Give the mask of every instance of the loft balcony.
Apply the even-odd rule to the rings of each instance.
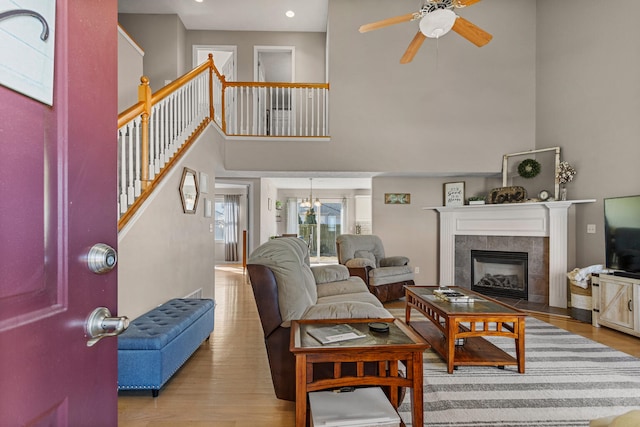
[[[123,227],[171,167],[209,125],[215,126],[227,139],[290,139],[329,140],[328,123],[329,83],[278,83],[256,82],[228,82],[214,65],[212,55],[209,59],[197,67],[156,92],[152,94],[147,77],[142,77],[138,92],[138,103],[122,112],[118,118],[118,196],[119,230]]]

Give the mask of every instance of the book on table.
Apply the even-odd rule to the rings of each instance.
[[[454,290],[448,289],[438,289],[433,291],[433,293],[437,298],[447,302],[456,303],[473,303],[474,299],[460,292]]]
[[[366,336],[359,331],[348,324],[334,324],[336,325],[316,326],[307,330],[308,334],[323,344],[329,344],[344,341],[361,338]]]

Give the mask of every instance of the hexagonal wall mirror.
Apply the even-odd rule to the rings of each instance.
[[[195,214],[196,212],[199,195],[198,183],[196,171],[185,167],[182,176],[179,189],[184,213],[189,214]]]

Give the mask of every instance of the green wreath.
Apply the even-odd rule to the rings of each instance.
[[[541,167],[539,162],[533,159],[524,159],[518,166],[518,172],[521,177],[529,179],[537,176],[540,172]]]

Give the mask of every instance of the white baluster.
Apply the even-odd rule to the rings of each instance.
[[[130,124],[127,124],[120,129],[118,133],[119,145],[119,167],[120,171],[119,188],[120,195],[119,202],[119,213],[125,213],[128,206],[127,202],[126,179],[126,140],[125,136],[130,130]]]
[[[127,142],[127,204],[130,205],[134,202],[135,198],[134,189],[134,144],[133,133],[131,132],[126,136]]]
[[[142,159],[142,144],[141,135],[137,132],[133,141],[135,142],[134,153],[134,170],[135,174],[134,187],[134,201],[141,193],[141,168],[142,162],[146,161],[146,159]]]

